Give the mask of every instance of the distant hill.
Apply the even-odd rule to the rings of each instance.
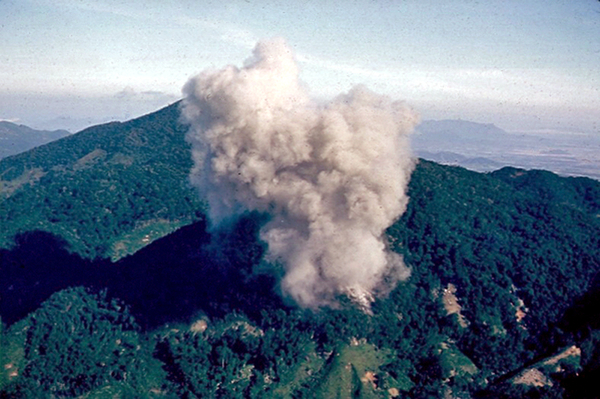
[[[474,171],[483,172],[490,172],[502,168],[504,164],[482,157],[469,157],[456,153],[447,151],[435,152],[431,152],[423,150],[417,150],[415,154],[421,158],[445,165],[461,166]]]
[[[600,154],[596,150],[600,145],[600,138],[593,134],[577,134],[554,132],[525,133],[507,132],[492,124],[484,124],[461,120],[425,120],[416,129],[417,133],[412,137],[413,151],[420,157],[444,164],[457,165],[480,172],[489,172],[505,166],[519,167],[525,169],[540,169],[549,170],[564,176],[584,176],[600,180]]]
[[[462,120],[424,120],[416,129],[416,133],[412,138],[413,150],[419,157],[446,165],[456,165],[480,172],[487,172],[499,169],[504,166],[513,166],[508,159],[497,159],[508,154],[508,145],[514,137],[492,124],[484,124]]]
[[[492,124],[485,124],[462,120],[424,120],[417,128],[417,132],[413,141],[416,146],[437,144],[442,145],[455,145],[459,143],[486,143],[493,142],[498,139],[505,139],[510,136],[507,132]]]
[[[184,126],[180,124],[178,104],[173,105],[131,121],[96,126],[69,137],[0,161],[0,397],[211,397],[246,398],[341,397],[586,397],[598,397],[597,377],[600,373],[599,277],[600,271],[600,182],[586,178],[566,178],[547,171],[507,167],[485,174],[420,159],[410,181],[408,210],[385,232],[390,249],[402,255],[412,271],[411,277],[372,305],[372,314],[365,314],[347,298],[340,297],[338,308],[304,311],[280,295],[278,282],[282,266],[264,257],[265,248],[258,231],[269,215],[246,214],[223,231],[208,233],[202,200],[186,181],[192,164]]]
[[[56,130],[52,131],[40,130],[36,130],[23,125],[20,125],[5,121],[0,121],[0,159],[26,151],[30,149],[50,142],[62,138],[71,134],[65,130]]]

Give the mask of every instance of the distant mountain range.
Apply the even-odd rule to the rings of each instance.
[[[496,170],[506,166],[499,162],[494,161],[490,159],[482,157],[468,157],[457,153],[445,151],[437,152],[433,153],[428,151],[421,150],[416,152],[419,157],[425,159],[446,165],[460,166],[474,171],[485,172]]]
[[[544,133],[509,133],[491,124],[484,124],[461,120],[426,120],[421,123],[412,139],[413,149],[417,156],[443,164],[458,165],[479,172],[489,172],[505,166],[513,166],[528,169],[540,169],[549,170],[561,175],[570,176],[585,176],[600,180],[600,138],[590,134]]]
[[[0,121],[0,159],[8,156],[17,154],[61,138],[70,135],[70,132],[63,130],[55,130],[51,131],[43,130],[36,130],[23,125],[16,124],[5,121]]]
[[[448,148],[453,147],[461,143],[478,144],[482,145],[494,142],[499,139],[506,139],[510,137],[508,133],[492,124],[484,124],[462,120],[424,120],[417,128],[418,133],[414,138],[414,144],[418,146],[436,144],[441,147]]]

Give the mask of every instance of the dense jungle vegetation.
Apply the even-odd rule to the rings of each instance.
[[[269,216],[251,212],[215,234],[208,234],[203,205],[185,179],[191,164],[176,104],[136,120],[93,127],[71,137],[0,161],[0,274],[0,397],[163,398],[296,398],[479,397],[592,398],[600,396],[596,382],[600,369],[600,182],[585,178],[563,178],[548,172],[505,168],[486,175],[420,160],[410,183],[408,211],[387,231],[390,247],[403,255],[413,274],[386,298],[376,300],[369,315],[342,297],[338,309],[301,310],[278,292],[277,266],[264,261],[265,246],[257,232]]]

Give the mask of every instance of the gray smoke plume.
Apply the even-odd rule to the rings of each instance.
[[[298,69],[292,53],[282,39],[257,43],[252,56],[242,69],[230,66],[218,71],[206,71],[188,81],[183,90],[185,98],[182,112],[190,127],[188,139],[192,144],[194,166],[190,178],[209,202],[209,218],[215,226],[226,218],[250,210],[270,212],[272,219],[261,231],[261,236],[268,244],[268,256],[283,263],[285,270],[281,288],[302,306],[315,307],[334,304],[336,295],[345,294],[367,307],[375,294],[384,293],[410,274],[400,256],[387,249],[384,232],[404,211],[408,200],[406,189],[415,162],[410,153],[409,135],[418,121],[416,114],[405,104],[374,93],[360,85],[323,106],[310,100],[298,77]]]

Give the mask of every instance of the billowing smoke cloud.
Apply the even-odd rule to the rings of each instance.
[[[191,173],[191,180],[208,199],[210,220],[217,225],[224,219],[248,210],[268,211],[274,217],[261,231],[261,236],[268,244],[269,257],[282,261],[285,270],[281,288],[302,306],[315,307],[333,304],[337,295],[346,294],[367,305],[371,294],[380,294],[393,287],[399,279],[406,279],[410,273],[400,256],[387,250],[384,232],[404,211],[407,203],[406,189],[414,163],[410,153],[409,136],[419,119],[405,104],[374,93],[359,85],[325,105],[312,103],[298,78],[298,69],[291,52],[282,39],[258,43],[252,56],[241,69],[231,66],[218,71],[206,71],[188,81],[183,90],[185,97],[182,113],[191,126],[188,138],[191,143],[195,165]]]

